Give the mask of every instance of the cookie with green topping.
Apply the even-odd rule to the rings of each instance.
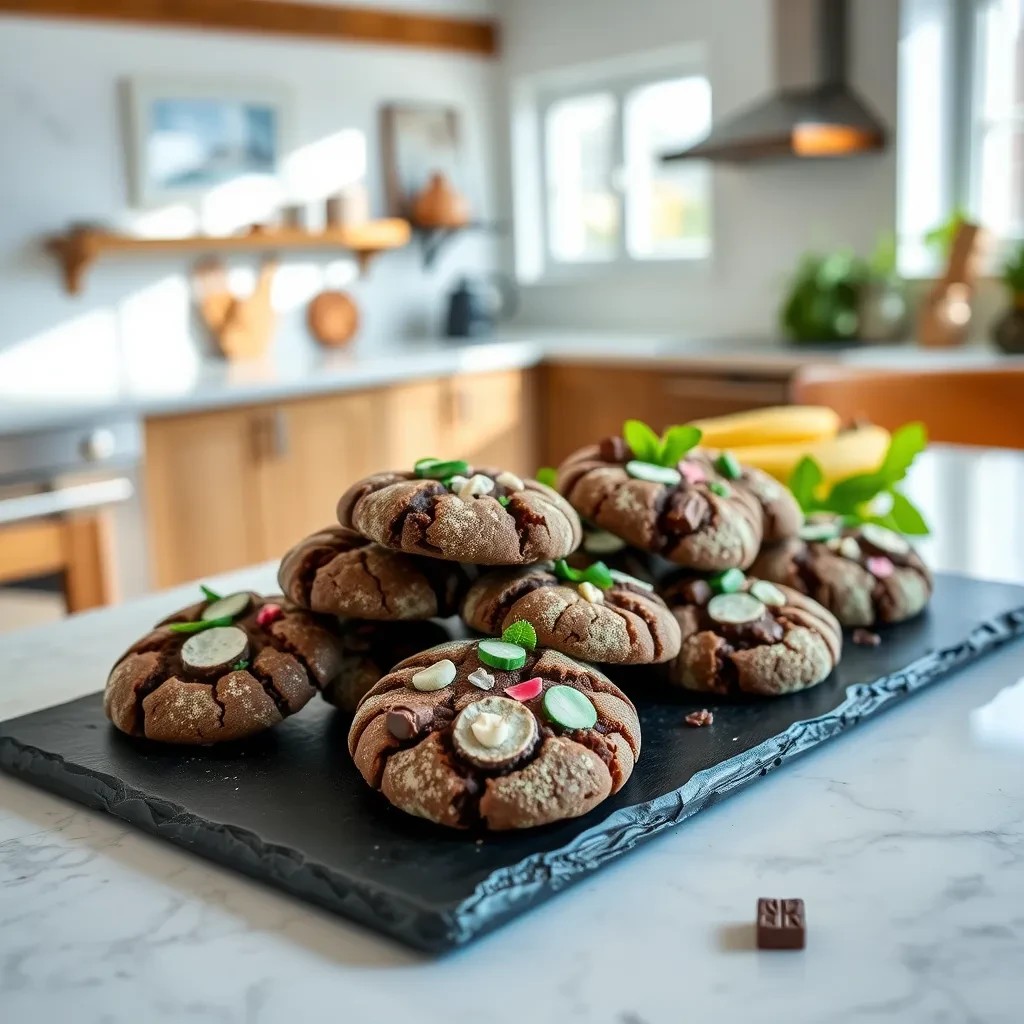
[[[368,620],[398,621],[448,617],[456,613],[473,575],[473,570],[458,563],[410,555],[383,547],[344,527],[334,526],[320,530],[301,541],[284,556],[279,569],[278,582],[284,594],[296,604],[318,613]]]
[[[205,745],[240,739],[262,732],[301,709],[318,689],[331,685],[342,667],[342,651],[337,635],[310,613],[285,602],[282,597],[265,598],[247,591],[222,597],[207,591],[207,600],[174,613],[129,648],[110,671],[104,694],[104,709],[115,727],[128,734],[166,743]]]
[[[505,470],[473,467],[464,462],[442,462],[428,458],[417,463],[413,471],[378,473],[356,483],[340,499],[337,512],[340,524],[388,548],[431,558],[481,565],[521,565],[565,557],[581,543],[581,525],[576,512],[556,491],[532,479],[524,479]]]
[[[826,607],[847,627],[868,627],[905,621],[921,613],[930,599],[933,583],[931,572],[904,536],[882,526],[867,524],[844,527],[831,518],[808,522],[801,536],[763,549],[751,571],[765,578],[791,587],[809,595]]]
[[[598,563],[584,570],[574,570],[563,562],[518,569],[497,569],[484,575],[469,589],[461,615],[470,628],[496,636],[515,622],[524,620],[534,625],[540,645],[591,662],[639,665],[667,661],[677,655],[681,639],[676,621],[651,584]]]
[[[599,671],[551,650],[532,650],[506,641],[456,641],[421,653],[400,663],[366,695],[356,712],[349,735],[349,749],[364,780],[398,809],[449,827],[499,831],[537,826],[586,814],[627,782],[640,751],[640,729],[635,709],[627,697]]]
[[[641,459],[625,437],[616,436],[574,452],[558,468],[558,489],[583,518],[640,549],[694,570],[712,571],[734,566],[744,568],[754,561],[762,541],[764,516],[761,506],[747,486],[741,486],[716,470],[703,455],[686,450],[670,466]]]
[[[682,575],[667,583],[661,592],[681,627],[681,650],[668,671],[672,684],[689,689],[731,695],[779,696],[807,688],[825,680],[840,660],[842,645],[841,625],[827,609],[795,590],[731,570],[711,578]]]

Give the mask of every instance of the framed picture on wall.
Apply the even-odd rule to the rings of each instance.
[[[197,199],[224,185],[245,178],[279,179],[291,134],[291,105],[288,90],[275,84],[142,78],[127,81],[127,153],[132,204],[141,208]]]
[[[409,217],[412,199],[426,187],[433,175],[442,174],[459,192],[465,192],[466,186],[463,161],[460,116],[454,107],[408,103],[393,103],[383,106],[381,114],[382,155],[386,196],[389,214]]]

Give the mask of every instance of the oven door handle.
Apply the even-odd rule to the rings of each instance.
[[[26,495],[0,500],[0,526],[97,507],[124,503],[133,497],[135,490],[131,480],[125,476],[71,486],[52,491]]]

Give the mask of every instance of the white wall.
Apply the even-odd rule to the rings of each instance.
[[[378,137],[379,104],[399,100],[451,103],[462,110],[471,195],[484,217],[496,217],[498,67],[494,60],[443,52],[225,34],[143,29],[0,16],[0,384],[18,374],[29,385],[41,366],[71,389],[85,375],[104,380],[158,360],[171,374],[191,364],[208,343],[189,311],[186,271],[191,257],[99,261],[89,273],[82,296],[70,297],[62,290],[55,262],[42,252],[41,239],[75,220],[144,228],[148,222],[129,209],[118,82],[132,75],[269,80],[286,84],[293,94],[298,147],[350,128],[366,133],[369,184],[375,213],[383,213]],[[422,271],[416,246],[380,257],[365,278],[350,286],[363,311],[364,326],[359,345],[374,345],[403,336],[434,333],[446,293],[458,272],[494,265],[496,241],[467,234],[450,249],[432,273]],[[290,362],[312,348],[304,326],[305,300],[323,286],[329,258],[313,255],[290,260],[278,274],[277,298],[283,307],[274,357]],[[378,4],[467,15],[491,14],[494,0],[378,0]],[[343,279],[351,270],[350,263],[330,268]]]
[[[539,284],[523,290],[522,322],[724,336],[769,336],[775,333],[776,311],[788,274],[805,248],[850,246],[867,254],[881,231],[895,227],[895,152],[892,146],[883,153],[828,163],[783,162],[742,166],[715,165],[713,178],[714,253],[709,267],[655,266],[569,284]],[[695,41],[706,44],[715,117],[763,96],[774,80],[769,0],[503,0],[504,61],[508,79],[574,64]],[[852,83],[891,128],[896,129],[898,12],[896,0],[851,0]]]

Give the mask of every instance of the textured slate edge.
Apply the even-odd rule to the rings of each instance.
[[[345,877],[285,846],[267,843],[251,831],[198,818],[174,802],[152,798],[106,774],[92,771],[7,736],[0,736],[0,767],[47,789],[118,817],[140,828],[264,882],[270,880],[288,892],[391,935],[419,949],[435,953],[450,950],[492,930],[598,868],[803,753],[963,665],[1024,634],[1024,606],[976,627],[963,642],[926,655],[898,672],[870,683],[848,687],[845,701],[828,714],[798,722],[784,732],[693,777],[683,787],[650,801],[617,811],[558,850],[526,858],[514,866],[492,873],[469,898],[444,910],[379,887],[353,886]]]

